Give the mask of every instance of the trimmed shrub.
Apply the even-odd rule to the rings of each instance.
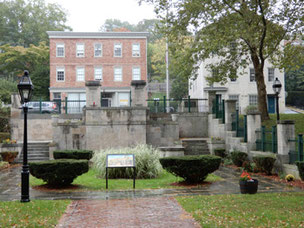
[[[273,157],[269,156],[264,156],[264,155],[262,156],[257,156],[253,157],[253,161],[254,161],[258,170],[264,172],[268,175],[272,175],[271,174],[275,161],[277,160]]]
[[[194,156],[176,157],[172,157],[160,158],[160,162],[165,170],[175,175],[183,178],[186,182],[191,183],[199,183],[203,181],[207,178],[208,174],[213,172],[219,168],[221,162],[221,158],[217,156],[211,155],[203,155],[199,156]]]
[[[99,151],[94,153],[92,160],[93,166],[97,171],[102,178],[106,178],[106,154],[134,154],[135,158],[136,170],[136,179],[145,179],[156,178],[161,174],[163,170],[161,165],[159,161],[159,151],[147,145],[138,145],[133,148],[128,147],[119,149],[108,149]],[[108,168],[108,178],[133,178],[133,168]]]
[[[55,150],[54,153],[54,159],[77,159],[75,160],[84,159],[89,160],[91,159],[93,155],[93,151],[91,150]]]
[[[35,177],[44,180],[48,185],[52,186],[56,186],[58,187],[70,185],[76,177],[84,173],[88,172],[89,168],[88,161],[86,160],[63,159],[62,159],[58,160],[54,160],[39,162],[33,162],[29,163],[30,173]]]
[[[231,158],[233,162],[233,164],[239,167],[241,167],[245,161],[246,161],[248,156],[247,153],[238,151],[235,151],[231,152]]]
[[[218,149],[214,149],[214,155],[217,156],[222,157],[220,158],[225,158],[227,156],[226,151],[224,148],[216,148]]]
[[[299,173],[301,180],[303,180],[304,182],[304,161],[297,161],[296,164],[298,168]]]

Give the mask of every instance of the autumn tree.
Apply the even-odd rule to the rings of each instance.
[[[209,65],[209,69],[218,72],[217,76],[208,78],[214,82],[224,82],[230,77],[234,77],[235,73],[240,71],[251,63],[254,65],[258,99],[258,107],[262,115],[263,120],[269,119],[266,100],[266,91],[265,80],[263,71],[266,59],[282,69],[288,65],[296,63],[289,60],[300,59],[295,57],[296,49],[292,44],[293,40],[299,38],[303,31],[304,2],[301,0],[240,0],[168,0],[144,0],[142,1],[154,3],[155,10],[161,18],[167,22],[168,26],[168,33],[176,37],[179,37],[190,31],[194,34],[195,39],[191,51],[194,62],[200,62],[212,57],[216,54],[219,57],[220,61],[214,64]],[[284,40],[290,41],[283,46]]]

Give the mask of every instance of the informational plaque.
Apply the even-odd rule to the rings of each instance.
[[[108,154],[107,157],[106,167],[110,168],[123,167],[135,167],[135,165],[134,154]]]

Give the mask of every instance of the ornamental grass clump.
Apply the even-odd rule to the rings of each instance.
[[[158,177],[163,171],[162,167],[159,161],[159,151],[147,145],[136,145],[138,146],[116,149],[112,149],[114,148],[102,150],[95,152],[91,161],[93,162],[93,166],[102,178],[106,178],[106,160],[107,154],[134,154],[135,158],[136,172],[136,179],[149,179]],[[133,178],[133,168],[108,168],[108,178]]]

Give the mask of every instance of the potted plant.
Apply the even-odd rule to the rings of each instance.
[[[242,172],[239,183],[240,187],[240,190],[242,194],[255,194],[257,192],[258,188],[258,180],[254,179],[251,178],[249,174],[245,171]]]

